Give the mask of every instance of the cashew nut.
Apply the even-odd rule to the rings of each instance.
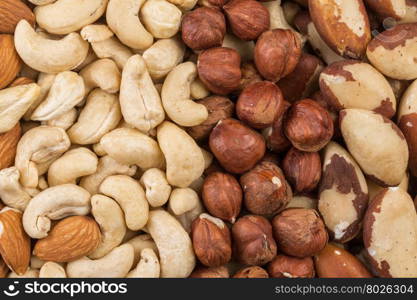
[[[91,43],[103,41],[112,37],[114,34],[109,28],[109,27],[105,25],[94,24],[92,25],[88,25],[83,28],[80,32],[81,35],[83,39]]]
[[[145,171],[140,180],[141,184],[145,187],[146,194],[146,198],[149,203],[152,207],[159,207],[164,205],[168,200],[171,193],[171,187],[167,181],[165,173],[159,169],[155,168],[152,168]]]
[[[253,60],[254,54],[255,43],[252,41],[244,41],[231,34],[226,34],[223,41],[222,47],[226,47],[235,49],[240,54],[242,61],[248,61]]]
[[[40,176],[39,176],[38,180],[38,184],[37,188],[41,191],[47,189],[49,186],[46,179],[44,175]]]
[[[110,58],[115,61],[119,69],[123,69],[125,64],[132,54],[129,48],[123,45],[115,37],[111,37],[107,39],[97,42],[92,42],[91,45],[98,58]]]
[[[194,209],[199,201],[199,197],[195,191],[189,188],[177,188],[172,191],[169,200],[168,207],[170,211],[177,215],[181,215]]]
[[[32,255],[30,261],[30,268],[35,269],[41,269],[41,267],[47,262],[45,261],[40,259],[39,257]]]
[[[78,114],[77,110],[73,107],[72,109],[65,113],[53,119],[46,121],[45,125],[57,127],[59,127],[65,130],[66,130],[72,126],[75,122],[77,118]]]
[[[18,169],[14,167],[4,169],[0,170],[0,197],[2,202],[6,205],[10,207],[24,211],[31,198],[31,197],[22,187],[19,182],[20,175]]]
[[[98,58],[93,49],[90,46],[86,59],[85,57],[84,61],[75,68],[73,70],[77,72],[81,71],[83,68],[90,64],[98,59]]]
[[[142,250],[146,248],[152,249],[156,254],[159,250],[149,234],[141,234],[134,237],[127,241],[127,243],[131,244],[133,246],[134,250],[134,260],[133,265],[137,265],[139,263]]]
[[[93,150],[96,154],[97,155],[101,157],[106,155],[107,154],[104,150],[101,144],[99,143],[97,143],[93,145]]]
[[[36,5],[46,5],[54,2],[57,0],[27,0],[30,2]]]
[[[54,74],[40,73],[38,77],[37,84],[39,85],[40,89],[40,94],[38,98],[34,101],[24,115],[24,119],[28,121],[29,121],[33,113],[40,103],[42,103],[47,96],[56,76],[56,74]]]
[[[160,278],[160,266],[158,258],[154,251],[151,249],[147,248],[142,250],[140,260],[136,268],[129,272],[126,278]]]
[[[39,272],[39,278],[67,278],[66,273],[64,268],[59,264],[55,262],[46,262],[41,268]]]
[[[181,215],[175,216],[176,218],[181,224],[186,231],[186,232],[190,233],[191,231],[192,222],[202,213],[204,212],[204,208],[201,201],[200,200],[196,202],[196,206],[192,209],[188,211]]]
[[[179,7],[183,10],[186,11],[190,10],[196,5],[198,0],[167,0],[171,3]]]
[[[109,59],[99,59],[85,67],[80,73],[80,76],[84,79],[85,87],[85,95],[88,95],[92,89],[98,87],[108,93],[114,93],[118,92],[120,87],[121,75],[119,70],[116,64],[113,60]]]
[[[205,86],[199,78],[197,78],[191,83],[190,88],[190,93],[192,98],[195,99],[202,99],[208,97],[210,94],[210,92]]]

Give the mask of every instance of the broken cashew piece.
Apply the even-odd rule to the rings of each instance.
[[[20,184],[19,180],[20,176],[18,169],[14,167],[4,169],[0,170],[0,196],[1,200],[5,205],[19,210],[24,211],[29,202],[31,197],[24,189]]]
[[[77,118],[78,114],[77,110],[73,107],[72,109],[56,118],[48,120],[44,125],[52,126],[61,128],[65,130],[66,130],[72,126],[75,122]]]
[[[141,184],[144,186],[146,193],[146,198],[149,203],[152,207],[159,207],[164,205],[168,200],[171,193],[171,187],[167,181],[165,173],[159,169],[155,168],[152,168],[145,171],[142,176],[140,180]]]
[[[109,27],[105,25],[95,24],[91,24],[93,25],[88,25],[83,28],[80,32],[82,38],[90,43],[103,41],[112,37],[114,34],[109,28]]]
[[[198,0],[167,0],[171,3],[177,6],[182,10],[187,11],[192,9],[196,5]]]
[[[168,208],[173,214],[177,215],[181,215],[195,208],[200,200],[199,199],[198,195],[195,191],[190,188],[177,188],[172,191],[169,199]]]
[[[108,93],[116,93],[119,91],[121,78],[121,74],[116,64],[113,60],[109,59],[99,59],[88,65],[80,71],[80,76],[84,79],[85,87],[85,95],[88,95],[93,88],[99,88]]]
[[[39,272],[39,278],[67,278],[66,273],[64,268],[59,264],[55,262],[49,261],[42,265]]]
[[[135,236],[126,242],[132,245],[134,249],[134,260],[133,265],[137,265],[139,263],[142,250],[146,248],[152,249],[155,253],[158,253],[158,249],[155,243],[149,234],[141,234]]]
[[[143,249],[140,255],[141,257],[139,262],[137,266],[133,270],[129,272],[126,278],[160,278],[160,266],[158,258],[154,251],[151,249],[147,248]]]
[[[117,65],[122,70],[127,61],[132,55],[132,53],[129,48],[123,45],[115,37],[111,37],[107,39],[97,42],[92,42],[91,44],[94,51],[99,58],[109,58],[113,60]]]
[[[42,103],[47,96],[56,76],[56,74],[54,74],[40,73],[37,80],[37,83],[40,88],[40,94],[38,98],[34,101],[24,115],[24,120],[29,121],[33,113],[40,103]]]

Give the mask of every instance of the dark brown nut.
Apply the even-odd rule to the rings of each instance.
[[[318,277],[323,278],[371,278],[372,276],[360,260],[347,251],[341,248],[335,246],[331,244],[327,244],[324,249],[314,256],[314,261],[316,270]]]
[[[241,91],[247,86],[253,83],[258,82],[263,80],[257,69],[253,62],[243,62],[241,68],[242,76],[239,88],[238,90]]]
[[[322,91],[316,91],[311,97],[311,99],[315,100],[318,104],[328,111],[333,121],[334,132],[333,136],[334,138],[338,137],[341,137],[341,134],[339,124],[339,113],[333,109],[333,107],[329,105],[329,104],[321,92]]]
[[[226,32],[226,23],[224,15],[216,8],[204,7],[200,7],[186,14],[182,21],[182,39],[187,46],[194,50],[201,50],[221,46]]]
[[[235,278],[269,278],[269,276],[266,270],[258,266],[251,266],[242,269],[235,273],[236,274],[232,277]]]
[[[264,265],[273,259],[277,253],[277,246],[272,234],[272,227],[268,220],[264,217],[252,215],[246,215],[246,216],[239,218],[232,228],[234,252],[238,260],[242,263],[250,265]]]
[[[240,174],[252,169],[260,159],[264,156],[266,147],[264,138],[257,132],[246,126],[239,121],[230,118],[228,119],[222,120],[215,126],[210,135],[209,142],[210,149],[219,162],[228,172]]]
[[[268,267],[268,271],[269,275],[273,278],[313,278],[315,274],[313,261],[311,257],[302,258],[298,258],[284,255],[277,255],[272,262],[269,263]]]
[[[305,257],[312,256],[322,250],[325,246],[328,240],[328,235],[323,222],[318,214],[314,209],[295,208],[291,208],[285,210],[275,217],[272,222],[275,240],[276,240],[280,248],[285,254],[301,258]]]
[[[8,267],[2,258],[0,256],[0,278],[6,278],[6,277],[9,272],[10,271]]]
[[[284,100],[283,113],[279,115],[273,123],[272,126],[267,128],[263,130],[263,134],[266,140],[267,146],[270,150],[278,153],[286,151],[291,145],[291,143],[285,135],[283,129],[283,123],[284,117],[287,111],[291,105],[289,102],[285,101]]]
[[[202,189],[202,197],[204,205],[211,214],[221,219],[234,223],[241,210],[242,198],[242,189],[235,177],[227,173],[215,172],[205,178]]]
[[[287,112],[284,121],[284,133],[291,142],[293,146],[302,151],[313,152],[319,151],[321,149],[329,142],[333,135],[334,130],[333,121],[328,111],[326,110],[316,102],[310,99],[305,99],[292,104],[292,105]]]
[[[275,82],[293,72],[299,61],[301,54],[301,42],[298,36],[291,30],[275,29],[264,32],[259,38],[256,43],[254,53],[254,60],[259,73],[266,79],[270,81]]]
[[[204,122],[199,125],[187,128],[188,134],[196,140],[201,141],[207,139],[215,125],[221,120],[229,118],[233,115],[235,106],[233,102],[227,98],[220,96],[210,96],[204,99],[195,101],[197,103],[202,104],[207,107],[208,113],[208,117]]]
[[[214,7],[221,8],[229,1],[227,0],[199,0],[198,3],[199,5],[207,7]]]
[[[225,264],[230,261],[232,253],[230,232],[228,228],[222,220],[213,217],[207,214],[203,213],[193,221],[191,232],[194,251],[197,257],[202,264],[209,267],[217,267]]]
[[[216,94],[226,95],[237,89],[239,87],[241,78],[241,72],[240,67],[241,59],[239,53],[234,49],[222,47],[217,47],[202,51],[199,55],[197,65],[199,78],[210,91]]]
[[[267,81],[260,81],[249,85],[243,90],[238,99],[236,106],[236,112],[239,119],[254,128],[259,129],[265,128],[271,125],[276,118],[283,112],[284,104],[284,98],[279,88],[274,83]]]
[[[317,186],[320,180],[321,176],[321,162],[320,155],[316,152],[307,152],[301,151],[293,147],[287,153],[283,161],[283,165],[282,165],[285,176],[295,190],[296,192],[303,193],[310,192],[314,190]]]
[[[224,266],[219,266],[221,267],[213,267],[209,268],[203,267],[198,267],[193,271],[189,277],[192,278],[228,278],[230,277],[228,269]]]
[[[247,210],[254,214],[265,215],[273,215],[284,209],[291,199],[292,195],[291,187],[287,182],[281,169],[275,164],[268,161],[262,161],[249,171],[240,177],[240,181],[244,194],[244,203]]]
[[[406,0],[364,0],[364,1],[372,10],[376,12],[381,19],[389,18],[393,18],[397,20],[399,20],[406,15]]]
[[[223,8],[227,17],[233,33],[242,40],[250,41],[248,40],[254,40],[260,36],[263,32],[269,29],[270,25],[270,20],[269,11],[261,4],[257,1],[253,0],[230,0]]]

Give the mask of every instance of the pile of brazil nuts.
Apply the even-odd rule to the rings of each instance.
[[[413,201],[417,190],[417,0],[272,0],[0,0],[0,277],[83,278],[96,277],[163,278],[371,277],[417,277],[417,201]]]

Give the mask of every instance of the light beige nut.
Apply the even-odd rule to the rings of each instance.
[[[36,5],[46,5],[54,2],[57,0],[27,0],[30,2]]]
[[[80,32],[82,38],[90,43],[103,41],[112,37],[114,34],[110,29],[108,26],[99,24],[91,24],[93,25],[88,25],[82,28]]]
[[[133,246],[134,250],[134,261],[133,265],[137,265],[140,261],[142,249],[143,250],[147,248],[151,249],[156,253],[158,253],[158,249],[155,243],[152,239],[152,237],[148,234],[141,234],[133,237],[126,242],[130,244]]]
[[[369,179],[367,179],[368,192],[369,196],[369,200],[372,201],[373,198],[380,192],[385,188],[381,186]],[[407,192],[409,188],[409,181],[410,177],[408,173],[406,173],[400,184],[397,186],[401,189]]]
[[[14,272],[9,273],[7,277],[10,278],[39,278],[39,270],[37,269],[28,268],[28,269],[24,274],[20,275],[19,275]]]
[[[255,43],[252,41],[244,41],[231,34],[226,34],[223,41],[222,47],[231,48],[235,49],[239,54],[243,63],[245,61],[249,61],[253,60],[254,55]]]
[[[172,189],[167,180],[165,173],[159,169],[155,168],[152,168],[145,171],[140,179],[140,183],[142,184],[145,189],[146,198],[149,203],[153,207],[159,207],[164,205],[168,200]]]
[[[198,205],[199,199],[198,195],[193,189],[189,188],[175,188],[171,193],[169,200],[168,207],[169,211],[178,216],[190,211],[194,209]]]
[[[54,74],[40,73],[37,80],[37,83],[40,88],[40,94],[38,98],[34,101],[24,115],[24,120],[29,121],[32,115],[35,110],[39,105],[41,103],[45,100],[54,81],[56,76],[56,74]]]
[[[417,2],[413,0],[406,0],[406,4],[405,15],[397,22],[400,23],[413,23],[417,22]]]
[[[158,258],[154,251],[150,248],[142,249],[140,261],[137,266],[133,270],[129,272],[126,278],[160,278],[160,266]]]
[[[307,196],[297,195],[292,198],[286,207],[287,208],[297,208],[295,207],[310,209],[316,209],[317,211],[317,200]]]
[[[93,62],[81,70],[80,75],[84,80],[85,88],[85,95],[88,95],[93,88],[99,88],[104,91],[108,93],[116,93],[119,91],[121,78],[121,74],[116,64],[113,60],[105,58],[106,59],[100,59]]]
[[[39,272],[39,278],[67,278],[66,273],[64,268],[59,264],[55,262],[54,262],[49,261],[42,265]]]
[[[91,42],[91,45],[97,57],[102,58],[109,58],[113,60],[122,71],[125,64],[129,58],[132,54],[129,48],[120,43],[117,38],[113,37],[100,41],[96,42]]]
[[[208,97],[210,94],[210,92],[199,78],[197,78],[191,83],[190,88],[190,94],[192,99],[202,99]]]
[[[397,20],[402,18],[406,13],[406,2],[411,2],[407,0],[364,0],[370,9],[374,10],[379,17],[383,19],[389,18]]]
[[[15,167],[11,167],[0,170],[0,196],[2,203],[8,206],[19,210],[24,211],[29,202],[31,197],[25,189],[21,186],[19,181],[20,175],[19,170]]]
[[[72,108],[72,109],[65,113],[55,118],[49,120],[43,123],[45,124],[42,125],[57,127],[61,128],[65,130],[69,129],[75,122],[78,116],[78,111],[74,108]]]
[[[38,191],[40,191],[44,190],[49,187],[49,186],[46,179],[44,175],[40,176],[39,175],[38,184],[37,188],[40,190]]]
[[[93,150],[96,154],[97,155],[101,157],[107,155],[107,154],[104,150],[101,144],[99,143],[97,143],[93,145]]]
[[[32,255],[30,261],[30,268],[35,269],[41,269],[41,267],[47,262],[43,260],[42,260],[36,256],[34,255]]]
[[[191,10],[196,5],[198,0],[167,0],[171,3],[179,7],[181,10],[186,11]]]

